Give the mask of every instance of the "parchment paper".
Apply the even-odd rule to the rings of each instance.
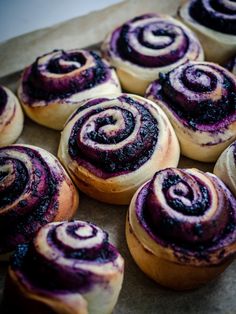
[[[100,203],[80,193],[80,203],[77,218],[95,223],[109,232],[111,241],[116,245],[125,259],[125,276],[123,286],[118,303],[114,311],[115,314],[121,314],[188,313],[236,313],[236,261],[231,265],[218,279],[197,290],[189,292],[176,292],[162,288],[141,272],[132,259],[127,247],[124,232],[125,218],[128,206],[117,206]],[[137,1],[131,0],[113,6],[101,11],[63,23],[57,26],[18,37],[0,45],[0,83],[9,87],[15,92],[19,75],[19,70],[31,62],[40,54],[56,48],[63,48],[86,47],[93,44],[97,48],[96,43],[100,42],[109,30],[131,17],[142,13],[158,11],[165,13],[174,14],[180,2],[172,0]],[[38,125],[26,118],[25,120],[24,130],[17,143],[26,143],[36,145],[56,154],[61,132],[54,131]],[[194,167],[211,172],[213,165],[197,162],[181,157],[179,167]],[[2,262],[0,266],[0,294],[2,293],[7,264]]]

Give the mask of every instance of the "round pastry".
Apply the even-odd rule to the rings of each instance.
[[[135,194],[130,204],[126,226],[126,236],[129,249],[136,263],[147,275],[163,286],[178,290],[192,289],[204,284],[218,275],[229,265],[235,255],[236,249],[236,200],[220,179],[209,173],[204,173],[196,169],[179,169],[170,168],[157,172],[152,179],[144,184]]]
[[[92,51],[80,50],[55,50],[36,59],[34,63],[25,69],[23,73],[18,91],[19,98],[27,115],[33,120],[40,124],[57,130],[61,130],[68,117],[75,109],[79,107],[82,102],[92,97],[120,93],[120,85],[114,69],[96,53]]]
[[[185,23],[197,33],[203,47],[205,54],[207,60],[222,64],[231,56],[236,53],[236,5],[235,1],[227,0],[191,0],[182,6],[179,12],[182,19]]]
[[[230,59],[227,63],[225,67],[236,76],[236,55]]]
[[[215,166],[214,169],[214,174],[218,176],[230,189],[235,196],[236,196],[236,141],[230,145],[221,155],[217,161]]]
[[[78,194],[71,180],[57,159],[47,151],[37,147],[26,145],[13,145],[0,148],[0,254],[12,251],[18,244],[28,242],[40,228],[48,222],[69,219],[75,214],[78,206]]]
[[[6,87],[0,86],[0,147],[11,144],[16,141],[16,140],[22,132],[24,119],[22,110],[20,105],[15,95]]]
[[[23,313],[35,313],[35,309],[41,314],[47,313],[68,314],[110,314],[116,304],[122,284],[124,268],[124,260],[115,247],[109,243],[108,234],[101,229],[91,223],[80,221],[74,221],[72,222],[58,222],[50,223],[43,227],[37,234],[32,243],[20,245],[17,249],[10,264],[4,298],[4,306],[9,308],[13,307],[12,312],[16,309],[21,309]],[[12,295],[14,295],[14,304],[12,304]]]
[[[89,101],[72,114],[65,127],[62,133],[58,154],[59,158],[66,168],[77,186],[85,193],[94,198],[108,203],[117,204],[129,204],[130,200],[137,188],[147,180],[152,177],[157,170],[170,166],[177,166],[179,158],[179,145],[175,134],[171,125],[164,112],[154,103],[139,96],[126,94],[122,94],[116,97],[97,98]]]
[[[117,28],[110,34],[106,38],[102,46],[102,50],[105,58],[110,61],[111,64],[116,67],[118,75],[125,90],[129,92],[144,95],[146,88],[153,80],[157,79],[160,72],[167,72],[179,65],[184,63],[189,60],[203,60],[203,51],[198,40],[190,30],[180,22],[167,15],[153,14],[145,14],[129,21]]]
[[[167,114],[175,130],[181,146],[181,150],[182,154],[193,159],[206,162],[211,162],[216,161],[221,152],[232,142],[236,139],[236,109],[235,105],[236,93],[236,77],[222,67],[214,63],[200,62],[191,62],[182,65],[165,75],[160,75],[159,79],[151,84],[146,93],[146,97],[156,102]]]

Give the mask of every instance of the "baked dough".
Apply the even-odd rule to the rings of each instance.
[[[214,162],[225,148],[236,139],[236,112],[235,108],[236,86],[236,77],[222,67],[216,64],[207,62],[195,62],[193,61],[178,67],[151,84],[146,93],[146,97],[157,103],[165,111],[171,122],[175,130],[180,143],[182,154],[188,157],[199,161],[208,162]]]
[[[25,69],[23,73],[18,91],[18,95],[21,102],[26,113],[31,119],[40,124],[56,130],[61,130],[65,122],[72,112],[81,105],[82,102],[92,97],[120,93],[120,85],[114,69],[96,53],[92,51],[80,50],[75,49],[66,51],[62,50],[57,50],[46,54],[36,59],[34,63]]]
[[[77,186],[85,193],[94,198],[108,203],[117,204],[128,204],[135,191],[158,170],[170,166],[177,166],[179,158],[179,145],[175,134],[171,125],[164,112],[154,103],[139,96],[126,94],[122,94],[119,96],[113,96],[100,98],[96,98],[87,102],[71,115],[62,132],[58,153],[58,156]]]
[[[42,314],[46,313],[67,314],[110,314],[116,304],[122,284],[124,269],[124,260],[115,247],[109,243],[108,234],[98,227],[90,223],[76,220],[72,222],[56,222],[48,224],[40,229],[33,241],[29,244],[21,245],[16,251],[10,265],[5,291],[3,304],[8,310],[12,309],[11,313],[19,310],[23,313],[27,314],[36,312]],[[11,301],[14,295],[14,302]]]
[[[12,251],[18,244],[28,242],[41,227],[47,223],[53,221],[59,221],[72,218],[77,210],[78,206],[78,193],[71,180],[57,159],[51,154],[43,149],[34,146],[17,144],[0,148],[0,213],[0,254]]]
[[[236,142],[235,142],[225,149],[225,150],[220,156],[215,165],[214,170],[214,174],[218,176],[230,189],[235,196],[236,196]]]
[[[163,286],[177,290],[183,290],[196,288],[214,278],[219,274],[232,262],[236,252],[236,200],[220,179],[211,174],[202,172],[196,169],[179,169],[169,168],[158,172],[136,192],[131,202],[128,213],[126,225],[126,236],[129,249],[135,261],[144,273]]]
[[[224,64],[226,60],[236,53],[236,5],[231,1],[213,0],[215,1],[207,0],[192,0],[185,3],[179,11],[180,16],[182,21],[196,33],[204,49],[206,60],[217,63]]]
[[[18,100],[14,94],[6,87],[0,86],[0,147],[14,143],[20,135],[22,131],[24,118],[22,110]]]
[[[150,13],[132,19],[117,28],[107,36],[102,46],[102,51],[104,56],[116,69],[122,85],[126,91],[137,94],[144,95],[146,88],[153,80],[157,79],[160,73],[165,73],[179,65],[191,60],[197,60],[202,61],[204,56],[202,48],[196,36],[185,26],[180,22],[170,16],[158,14]]]

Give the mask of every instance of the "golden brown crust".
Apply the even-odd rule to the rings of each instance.
[[[127,216],[126,223],[126,237],[128,246],[131,254],[135,261],[144,273],[161,285],[175,290],[190,290],[198,287],[208,282],[213,279],[225,270],[225,269],[233,260],[228,260],[224,263],[216,266],[204,267],[198,267],[182,265],[178,263],[168,261],[167,259],[161,257],[161,254],[156,255],[154,254],[142,245],[135,235],[130,225]]]

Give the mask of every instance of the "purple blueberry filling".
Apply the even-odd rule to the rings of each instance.
[[[236,119],[236,85],[232,78],[222,73],[224,76],[223,86],[222,87],[224,91],[221,98],[215,101],[210,99],[201,99],[201,93],[203,94],[211,93],[217,86],[216,77],[211,73],[204,73],[199,70],[194,70],[194,66],[189,66],[187,70],[183,70],[180,80],[182,85],[185,86],[186,90],[196,93],[196,98],[192,99],[188,98],[187,94],[179,93],[171,83],[169,78],[171,71],[167,74],[161,74],[157,81],[153,82],[147,96],[152,96],[158,100],[162,101],[181,119],[190,127],[194,129],[200,128],[204,130],[207,125],[210,131],[214,129],[221,129]],[[192,72],[190,77],[185,76],[187,71]]]
[[[163,185],[162,191],[166,198],[168,205],[176,211],[177,211],[187,216],[199,216],[203,215],[209,206],[209,202],[210,196],[209,192],[205,186],[200,182],[199,183],[196,177],[196,180],[197,184],[199,185],[199,188],[201,192],[201,200],[197,200],[195,203],[193,199],[193,194],[191,186],[189,186],[187,181],[183,181],[178,175],[173,175],[175,176],[170,175],[167,179],[164,180]],[[187,191],[183,194],[183,190],[175,190],[176,195],[183,196],[191,201],[191,206],[188,206],[183,203],[180,198],[172,199],[174,198],[169,197],[168,193],[169,189],[172,185],[178,185],[176,184],[180,183],[185,186]]]
[[[143,26],[137,27],[133,30],[132,23],[142,20],[158,16],[150,14],[151,15],[144,15],[129,21],[119,28],[114,31],[112,35],[111,46],[112,51],[116,54],[119,54],[124,60],[128,60],[135,64],[151,68],[154,67],[163,67],[175,63],[185,55],[189,48],[189,39],[187,35],[181,27],[171,23],[171,21],[167,22],[163,20],[151,22]],[[152,56],[143,54],[139,52],[130,40],[130,36],[135,36],[141,46],[151,49],[156,50],[156,55]],[[164,55],[159,56],[158,50],[167,48],[172,45],[176,38],[180,41],[179,45]],[[160,38],[160,42],[156,43],[149,42],[144,36],[147,31]]]
[[[0,115],[2,114],[7,103],[7,98],[8,98],[7,94],[4,89],[0,86]]]
[[[236,35],[236,10],[233,1],[231,6],[230,1],[226,1],[214,0],[193,0],[190,6],[190,12],[191,17],[201,24],[214,30],[227,34]]]
[[[29,193],[29,197],[16,203],[16,206],[9,211],[1,213],[0,210],[0,252],[6,252],[14,249],[17,244],[30,241],[30,239],[40,227],[53,220],[57,212],[58,208],[57,196],[58,194],[58,182],[60,182],[60,178],[53,174],[46,163],[37,151],[30,148],[22,148],[16,145],[13,149],[27,154],[32,160],[35,177],[29,186],[29,174],[24,164],[17,159],[13,160],[14,166],[14,182],[9,186],[5,186],[4,190],[0,191],[0,197],[1,207],[12,204],[15,200],[23,194]],[[0,151],[0,166],[9,161],[9,156],[4,157],[4,147]],[[4,177],[2,173],[2,181],[9,174],[5,172]]]
[[[59,74],[68,73],[73,71],[77,69],[78,68],[74,65],[69,65],[63,66],[59,63],[62,61],[75,62],[80,65],[80,67],[84,66],[86,62],[86,60],[83,54],[78,52],[76,53],[71,53],[69,54],[64,51],[61,51],[61,55],[56,58],[50,60],[47,66],[47,70],[52,73]]]
[[[70,76],[60,77],[52,77],[52,78],[45,76],[42,72],[42,66],[38,64],[40,57],[25,71],[23,78],[23,93],[29,97],[30,102],[37,100],[44,100],[49,101],[58,98],[62,99],[74,94],[94,87],[95,86],[103,83],[110,78],[110,68],[103,61],[99,55],[92,51],[89,51],[95,63],[94,67],[89,67],[78,74]],[[60,50],[61,54],[56,58],[50,60],[46,67],[46,71],[50,73],[61,74],[72,72],[78,68],[83,66],[86,62],[85,58],[82,53],[76,52],[67,52]],[[69,61],[69,66],[62,63],[63,61]],[[76,61],[76,65],[72,63]]]
[[[187,262],[193,257],[201,260],[203,259],[207,261],[212,253],[219,251],[219,263],[223,258],[227,258],[224,248],[232,243],[236,242],[236,214],[235,209],[236,201],[232,194],[227,190],[225,190],[226,194],[227,202],[226,213],[218,220],[213,219],[207,222],[203,220],[191,224],[190,219],[195,210],[198,217],[199,212],[194,205],[191,211],[191,215],[187,212],[186,217],[183,221],[175,219],[174,216],[170,215],[162,205],[158,203],[153,203],[152,196],[152,181],[149,181],[142,189],[139,193],[136,200],[135,207],[137,217],[141,225],[156,242],[163,246],[172,248],[175,252],[176,257],[180,260]],[[175,185],[178,179],[171,176],[166,179],[164,185]],[[205,203],[211,203],[210,197],[207,201],[205,193],[204,191],[202,197],[203,203],[203,207],[205,207]],[[166,186],[163,187],[166,202],[168,203],[168,195],[165,190]],[[191,193],[184,195],[191,201],[192,198]],[[170,207],[178,212],[179,208],[172,207],[169,203]],[[185,212],[180,211],[181,213],[185,214]]]
[[[94,110],[92,101],[81,107],[76,111],[79,113],[90,107],[91,109],[88,113],[77,120],[72,130],[69,141],[69,153],[72,158],[76,160],[79,164],[84,163],[93,172],[98,176],[107,177],[118,175],[122,173],[136,170],[144,164],[152,155],[156,145],[159,133],[157,123],[150,111],[137,101],[134,100],[127,96],[118,96],[118,101],[127,103],[136,108],[141,116],[141,125],[137,136],[134,141],[117,149],[110,150],[100,150],[96,147],[93,149],[80,141],[80,135],[81,129],[84,124],[91,117],[96,114],[105,112],[104,110],[114,109],[121,113],[125,122],[125,128],[108,137],[107,134],[100,130],[101,126],[108,125],[117,123],[113,117],[108,115],[104,118],[96,120],[96,124],[95,129],[87,134],[88,138],[96,143],[110,145],[119,143],[123,141],[131,135],[135,127],[135,119],[131,112],[121,106],[114,106],[104,109],[102,107]]]
[[[5,164],[9,163],[13,164],[14,169],[15,177],[14,181],[8,186],[4,187],[4,189],[0,188],[0,208],[2,208],[11,204],[12,203],[21,195],[25,188],[29,178],[27,170],[25,166],[21,161],[12,159],[13,158],[5,158],[0,156],[0,167],[4,165]],[[0,183],[8,174],[8,172],[4,172],[0,171]]]
[[[77,267],[64,266],[56,262],[49,260],[38,252],[34,242],[27,244],[19,245],[16,250],[11,261],[11,265],[14,270],[20,272],[23,276],[26,282],[35,288],[53,292],[87,292],[93,284],[102,282],[102,278],[97,274],[79,267],[79,264],[83,265],[87,263],[90,265],[114,262],[118,255],[117,249],[110,244],[109,245],[107,232],[103,242],[99,244],[99,248],[96,247],[79,249],[71,249],[69,252],[69,246],[63,247],[61,242],[59,246],[59,241],[56,241],[56,227],[55,230],[51,229],[48,234],[47,240],[49,245],[64,258],[71,262],[71,265],[77,265]],[[77,234],[78,242],[80,239]],[[69,233],[73,232],[71,229]],[[91,223],[90,226],[94,226]]]

